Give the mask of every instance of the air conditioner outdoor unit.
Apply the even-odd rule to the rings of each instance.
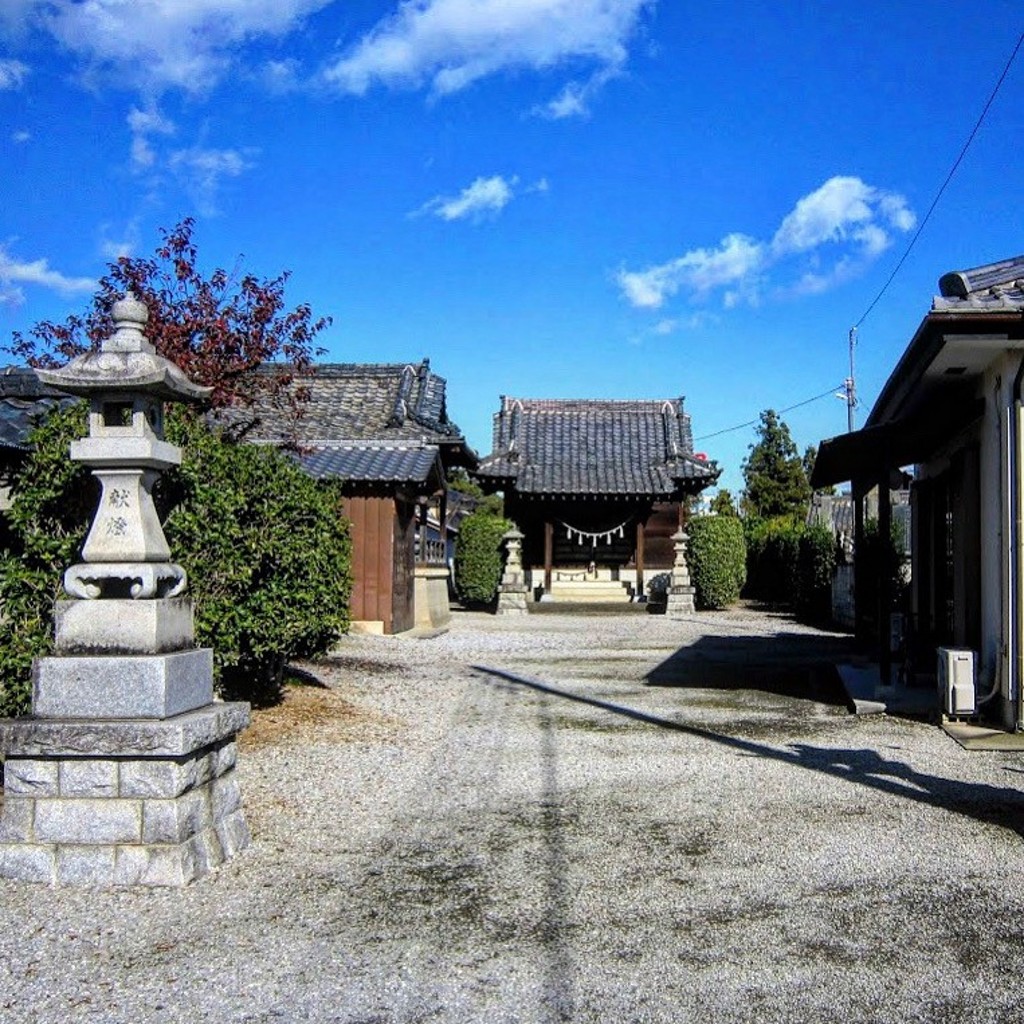
[[[948,648],[938,648],[937,679],[938,693],[943,713],[948,716],[960,717],[973,715],[976,711],[976,653],[970,649]]]

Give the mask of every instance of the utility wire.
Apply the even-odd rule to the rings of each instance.
[[[694,443],[706,440],[753,426],[759,422],[760,417],[748,421],[694,438]],[[777,411],[778,416],[833,395],[844,386],[840,384],[838,388],[834,387],[820,394]]]
[[[907,247],[883,286],[855,325],[855,329],[861,326],[886,292],[904,264],[964,158],[1011,68],[1024,42],[1024,32],[1022,32],[974,126],[955,161]]]
[[[854,326],[854,331],[862,325],[886,292],[906,261],[969,149],[1024,43],[1024,32],[1022,32],[979,116],[960,152],[905,250],[883,286]],[[753,426],[759,422],[759,417],[740,424],[694,438],[694,442],[706,440]],[[837,388],[831,388],[827,391],[778,411],[780,415],[832,395],[838,390],[846,389],[846,381]]]

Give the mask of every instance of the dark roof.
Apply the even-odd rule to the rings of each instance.
[[[499,486],[513,486],[519,493],[539,495],[636,495],[670,497],[690,483],[702,487],[715,482],[720,472],[716,464],[694,457],[690,418],[683,410],[683,400],[649,401],[573,400],[534,400],[503,397],[501,410],[494,416],[493,449],[474,474]]]
[[[0,370],[0,449],[19,451],[28,451],[28,433],[49,410],[58,405],[68,404],[77,400],[41,383],[32,369],[27,367],[7,367]]]
[[[395,445],[363,442],[358,444],[321,447],[295,456],[307,473],[317,478],[337,478],[352,482],[388,482],[426,484],[433,475],[439,480],[443,477],[437,447],[417,444]]]
[[[446,380],[430,370],[429,361],[424,359],[420,364],[320,364],[313,367],[311,373],[296,378],[296,384],[308,390],[308,401],[301,403],[299,417],[295,420],[288,409],[276,408],[267,402],[256,407],[258,423],[249,436],[260,440],[296,441],[304,445],[332,444],[357,440],[412,441],[465,447],[465,440],[457,425],[448,418],[446,406]]]
[[[1000,312],[1024,309],[1024,255],[968,270],[949,272],[941,277],[939,283],[940,295],[933,300],[933,311],[980,312],[987,311]]]
[[[977,380],[993,360],[1009,350],[1024,350],[1024,255],[1003,261],[945,274],[939,280],[940,295],[933,299],[931,311],[926,315],[880,392],[862,429],[821,441],[811,478],[813,488],[848,480],[876,478],[886,470],[924,461],[982,415],[985,398],[976,395]]]

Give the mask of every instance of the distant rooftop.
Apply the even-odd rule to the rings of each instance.
[[[58,405],[71,403],[78,400],[41,383],[32,368],[12,366],[0,369],[0,449],[11,451],[28,451],[28,435],[49,410]]]
[[[683,410],[683,399],[646,401],[522,399],[503,397],[501,409],[494,417],[493,452],[483,460],[474,475],[499,485],[512,486],[521,494],[546,495],[640,495],[668,498],[690,483],[690,491],[715,482],[720,472],[715,464],[695,457],[689,416]]]

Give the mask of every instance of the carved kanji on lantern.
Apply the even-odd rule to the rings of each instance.
[[[161,470],[180,464],[181,450],[163,439],[163,402],[168,401],[200,402],[207,398],[211,390],[192,383],[176,365],[158,355],[142,331],[149,316],[145,305],[130,294],[113,305],[114,333],[104,341],[100,350],[82,355],[61,369],[36,371],[42,381],[66,392],[90,399],[89,436],[71,443],[71,458],[90,466],[101,487],[101,498],[82,552],[83,562],[67,569],[63,582],[68,593],[77,599],[177,597],[187,588],[186,572],[172,560],[152,499],[152,488]]]

